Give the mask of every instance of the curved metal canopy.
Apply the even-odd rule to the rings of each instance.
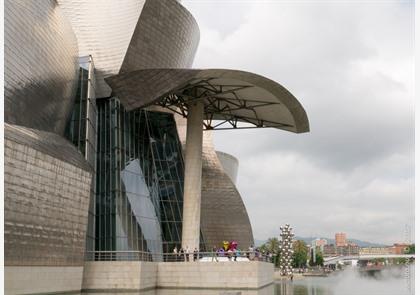
[[[215,69],[200,70],[196,69],[145,69],[117,75],[105,79],[112,89],[114,95],[118,96],[128,110],[145,107],[152,105],[160,105],[186,116],[188,112],[188,104],[200,100],[204,103],[204,129],[221,129],[242,128],[236,123],[241,122],[251,123],[254,127],[272,127],[298,133],[309,132],[309,123],[305,110],[299,102],[289,91],[279,84],[262,76],[248,72],[235,70]]]

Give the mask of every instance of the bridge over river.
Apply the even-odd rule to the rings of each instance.
[[[370,260],[382,258],[388,259],[401,258],[405,258],[410,259],[415,257],[415,255],[413,254],[388,254],[384,255],[376,254],[377,255],[374,254],[370,255],[362,255],[344,256],[324,257],[324,265],[331,265],[335,264],[340,261],[345,261],[358,260],[356,261],[365,260]]]

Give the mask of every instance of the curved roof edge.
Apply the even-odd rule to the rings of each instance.
[[[305,110],[298,100],[284,87],[276,82],[260,75],[245,71],[225,69],[142,69],[106,78],[106,82],[111,86],[114,95],[118,96],[128,111],[158,103],[164,98],[172,94],[178,95],[190,87],[194,87],[202,82],[209,84],[213,83],[228,87],[232,90],[219,91],[219,95],[237,91],[245,101],[255,103],[265,103],[266,105],[258,105],[259,115],[253,110],[256,116],[248,122],[258,125],[254,122],[260,122],[260,117],[267,117],[271,120],[262,120],[265,124],[259,127],[273,127],[297,133],[309,132],[309,121]],[[224,98],[224,100],[229,99],[234,100],[235,98]],[[237,118],[241,121],[242,114]],[[237,88],[240,83],[242,88]]]
[[[239,164],[239,160],[234,156],[231,154],[218,150],[216,150],[216,154],[219,155],[219,154],[226,157],[226,158],[230,158],[229,159],[237,164]]]

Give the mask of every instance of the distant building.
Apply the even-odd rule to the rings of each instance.
[[[323,253],[324,257],[333,256],[337,256],[337,250],[335,245],[333,244],[328,244],[323,246]]]
[[[335,236],[335,243],[337,247],[339,247],[346,246],[347,244],[346,233],[342,233],[343,232],[339,233],[336,233]]]
[[[332,256],[352,256],[359,255],[359,252],[360,248],[357,244],[351,243],[348,244],[344,246],[337,246],[333,244],[324,245],[323,248],[323,254],[325,257]]]
[[[340,246],[336,247],[337,249],[337,254],[340,256],[350,256],[359,255],[359,251],[360,247],[356,244],[352,243],[350,243],[345,246]]]
[[[405,254],[405,253],[408,249],[410,245],[411,244],[403,243],[396,243],[392,246],[380,247],[369,247],[361,248],[359,252],[361,256],[362,255],[384,255],[393,254],[398,255]]]
[[[328,244],[327,240],[326,239],[322,239],[318,238],[314,240],[313,239],[312,244],[313,244],[317,247],[322,247]]]
[[[395,254],[393,248],[394,247],[364,247],[359,249],[359,255],[382,255]]]
[[[324,250],[323,248],[326,244],[327,246],[327,240],[325,239],[318,238],[311,241],[311,247],[314,248],[319,249],[323,254]]]
[[[411,244],[403,243],[393,243],[395,244],[391,247],[390,247],[392,250],[392,254],[397,254],[397,255],[401,254],[405,254],[405,253],[408,249],[410,245]]]

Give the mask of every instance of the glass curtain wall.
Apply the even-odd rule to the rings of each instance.
[[[90,56],[79,57],[79,63],[80,67],[79,74],[79,82],[72,114],[66,129],[66,136],[79,150],[84,156],[91,167],[93,172],[89,210],[86,246],[87,251],[93,251],[95,248],[94,244],[95,240],[95,229],[94,225],[95,219],[95,207],[96,171],[96,145],[97,135],[96,131],[97,123],[97,114],[95,94],[95,78],[93,58]]]
[[[175,247],[180,248],[182,235],[183,179],[184,171],[181,145],[178,136],[175,121],[171,113],[140,110],[126,112],[118,98],[95,99],[95,78],[92,57],[80,57],[80,70],[78,90],[72,115],[67,127],[66,136],[83,154],[91,166],[94,173],[91,192],[92,196],[89,211],[86,251],[121,251],[121,255],[116,252],[112,254],[115,259],[128,259],[161,260],[162,256],[155,253],[171,253]],[[201,236],[201,250],[206,250]],[[131,258],[128,251],[136,251]]]
[[[154,112],[142,110],[135,110],[127,113],[117,98],[97,100],[98,114],[97,180],[96,211],[96,251],[140,251],[154,253],[164,253],[171,252],[175,246],[179,248],[181,244],[183,183],[183,163],[181,145],[178,138],[175,122],[172,114],[163,112]],[[160,260],[161,256],[153,256],[153,260]]]

